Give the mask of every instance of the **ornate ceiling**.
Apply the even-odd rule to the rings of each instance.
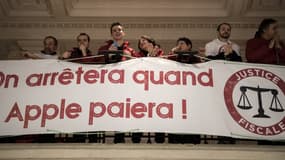
[[[13,18],[18,17],[25,18],[30,17],[53,18],[64,17],[68,18],[81,17],[153,17],[241,17],[257,17],[272,16],[285,17],[285,12],[284,10],[285,4],[283,0],[174,0],[122,0],[118,1],[114,0],[0,0],[2,18]]]

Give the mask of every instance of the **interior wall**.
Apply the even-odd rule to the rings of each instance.
[[[0,59],[20,59],[23,57],[19,54],[21,49],[35,51],[42,49],[42,39],[48,35],[52,35],[59,39],[59,54],[76,45],[75,38],[79,33],[84,32],[88,33],[91,37],[91,49],[95,54],[97,49],[105,40],[110,39],[109,25],[113,22],[120,22],[125,25],[126,39],[130,41],[133,48],[137,49],[137,41],[140,35],[149,35],[156,39],[166,53],[175,45],[177,38],[185,36],[190,38],[193,42],[193,49],[203,48],[205,44],[216,37],[216,28],[219,23],[224,22],[229,22],[233,26],[231,39],[240,45],[242,50],[242,57],[244,57],[244,50],[247,39],[252,38],[260,22],[264,18],[271,17],[277,19],[279,22],[281,37],[285,37],[285,0],[187,0],[144,0],[143,2],[138,0],[123,0],[119,1],[103,0],[4,0],[0,0]]]

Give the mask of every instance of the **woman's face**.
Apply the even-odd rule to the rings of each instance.
[[[270,24],[264,31],[264,33],[266,36],[267,37],[270,39],[273,39],[277,34],[278,36],[278,24],[276,23],[272,23],[274,24]]]
[[[80,35],[77,40],[78,46],[79,48],[82,44],[83,45],[87,48],[89,47],[89,43],[88,38],[86,35]]]
[[[140,38],[139,42],[140,40],[140,48],[144,50],[148,50],[149,47],[154,47],[152,43],[148,42],[149,41],[143,38]]]

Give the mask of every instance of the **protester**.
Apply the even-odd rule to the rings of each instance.
[[[162,49],[160,48],[152,37],[146,35],[142,35],[144,36],[141,36],[138,42],[139,53],[138,51],[135,55],[135,57],[158,57],[163,55],[164,53]]]
[[[285,53],[284,44],[280,38],[278,23],[276,20],[269,18],[268,19],[264,19],[260,24],[257,32],[256,33],[254,38],[247,41],[246,48],[246,57],[248,62],[253,63],[275,64],[280,65],[285,65]]]
[[[110,31],[112,38],[112,40],[109,40],[105,42],[105,44],[98,49],[98,53],[100,54],[100,52],[105,51],[123,51],[123,55],[124,54],[126,55],[122,57],[122,60],[126,60],[130,58],[131,56],[135,56],[135,51],[134,49],[130,47],[130,43],[126,40],[124,40],[124,38],[126,34],[124,31],[123,25],[121,23],[117,22],[111,24]]]
[[[217,30],[217,38],[206,44],[205,49],[205,55],[210,59],[215,60],[219,60],[238,61],[242,61],[240,54],[240,47],[235,43],[230,40],[232,26],[228,23],[222,23],[218,25]],[[223,137],[218,137],[218,143],[221,144],[232,144],[236,142],[233,138]]]
[[[191,52],[192,50],[192,42],[189,38],[185,37],[180,37],[176,42],[176,46],[170,51],[168,55],[169,55],[169,59],[178,60],[178,55],[175,55],[175,53],[180,52]],[[200,58],[198,58],[192,55],[193,56],[182,57],[183,59],[181,60],[192,64],[201,62]],[[171,56],[172,55],[174,56]]]
[[[67,51],[63,53],[61,58],[64,59],[74,62],[85,63],[91,63],[95,60],[89,56],[92,56],[92,52],[89,49],[90,41],[90,37],[88,34],[84,33],[80,33],[77,37],[77,45],[79,46],[72,48],[73,49]],[[91,58],[88,58],[89,57]]]
[[[230,40],[231,32],[231,25],[228,23],[222,23],[218,25],[217,30],[217,38],[206,44],[205,49],[205,54],[207,57],[208,58],[214,60],[220,59],[221,60],[238,61],[242,61],[240,54],[240,47],[235,43]]]
[[[22,55],[27,58],[36,59],[56,59],[58,58],[57,51],[58,46],[58,42],[56,38],[52,36],[46,36],[43,41],[43,46],[44,46],[43,50],[40,51],[35,53],[36,52],[26,51],[22,51]]]

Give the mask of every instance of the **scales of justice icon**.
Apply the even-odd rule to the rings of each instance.
[[[237,107],[244,110],[248,110],[252,108],[254,106],[252,106],[246,93],[248,92],[246,91],[252,91],[257,93],[258,107],[258,113],[252,117],[256,118],[270,118],[270,116],[266,115],[264,109],[262,95],[262,93],[270,93],[272,94],[272,98],[271,103],[269,109],[274,112],[284,112],[284,109],[278,97],[278,90],[274,89],[266,88],[260,88],[259,85],[257,87],[243,86],[240,87],[241,94]]]

